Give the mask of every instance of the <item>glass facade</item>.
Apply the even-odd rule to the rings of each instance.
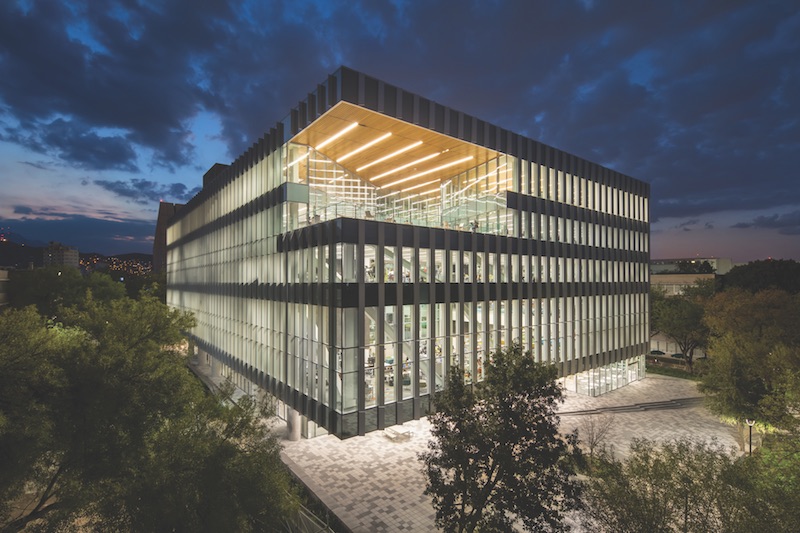
[[[326,430],[344,438],[425,416],[431,393],[442,388],[454,367],[467,383],[481,382],[491,352],[519,341],[537,360],[557,364],[568,388],[596,395],[643,376],[642,356],[648,349],[649,187],[644,183],[494,127],[348,69],[341,69],[237,161],[207,174],[203,190],[173,220],[168,230],[168,304],[195,313],[199,325],[190,333],[198,347],[245,390],[259,385],[302,416],[309,436]]]

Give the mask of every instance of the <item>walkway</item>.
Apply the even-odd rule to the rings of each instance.
[[[417,454],[426,447],[430,434],[427,419],[396,426],[397,430],[414,432],[409,440],[390,440],[380,431],[342,441],[331,435],[293,442],[284,441],[283,460],[330,509],[355,533],[401,531],[434,531],[434,513],[428,497],[423,495],[425,483]],[[613,445],[616,456],[625,457],[631,438],[640,437],[661,441],[684,436],[708,440],[714,438],[725,446],[736,447],[735,430],[720,423],[702,404],[701,396],[694,382],[662,376],[655,375],[594,399],[568,392],[566,401],[559,410],[562,430],[569,431],[579,426],[581,419],[591,414],[614,413],[614,423],[606,442]]]

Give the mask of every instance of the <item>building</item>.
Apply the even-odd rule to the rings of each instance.
[[[688,274],[693,273],[725,275],[735,266],[730,258],[717,258],[713,257],[705,258],[696,257],[694,258],[662,259],[652,260],[651,265],[651,274]]]
[[[169,305],[194,312],[199,323],[191,333],[202,360],[250,392],[260,387],[279,399],[279,411],[296,437],[330,432],[344,439],[425,416],[433,392],[443,387],[453,366],[467,382],[481,381],[489,353],[518,340],[538,360],[556,364],[569,389],[595,395],[644,377],[644,354],[648,352],[649,185],[451,109],[343,66],[315,88],[290,114],[230,165],[215,165],[204,177],[204,187],[172,220],[167,232]]]
[[[166,234],[168,225],[170,220],[184,204],[171,203],[162,201],[159,204],[156,227],[154,238],[152,268],[153,272],[157,273],[166,272],[167,258],[167,251]]]
[[[0,268],[0,308],[1,308],[9,303],[8,294],[9,270],[4,268]]]
[[[58,265],[59,266],[68,266],[76,268],[80,268],[80,261],[78,249],[76,248],[65,246],[60,243],[51,241],[43,250],[43,267]]]
[[[716,279],[716,275],[712,273],[676,274],[659,274],[651,273],[651,286],[660,288],[667,296],[674,296],[682,294],[687,287],[694,286],[701,282],[708,281],[712,281]]]

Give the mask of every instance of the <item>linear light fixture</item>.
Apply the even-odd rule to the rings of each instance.
[[[418,141],[411,144],[394,152],[356,169],[356,172],[359,172],[368,168],[376,164],[378,164],[408,151],[422,144],[422,141]]]
[[[337,160],[337,162],[341,162],[365,150],[386,139],[393,134],[389,132],[385,134],[352,151],[346,154]]]
[[[354,122],[349,125],[343,129],[333,135],[315,147],[316,150],[319,150],[333,142],[353,129],[359,125],[359,122]]]
[[[284,169],[285,170],[286,170],[299,163],[310,156],[310,151],[304,155],[299,157],[295,160],[287,165]]]
[[[381,198],[386,198],[409,191],[424,187],[429,185],[441,183],[439,179],[435,179],[430,181],[419,184],[403,189],[394,191],[380,197]],[[428,194],[431,192],[438,191],[440,187],[437,187],[419,194]],[[407,199],[414,197],[418,195],[410,195]],[[377,189],[379,190],[383,189],[382,187]]]
[[[468,183],[460,190],[454,193],[453,196],[461,195],[470,188],[474,186],[479,182],[484,179],[492,175],[497,174],[501,174],[506,172],[511,169],[501,170],[503,171],[499,170],[507,165],[503,164],[490,172],[484,175],[479,177],[472,181]]]
[[[436,152],[424,157],[409,163],[402,165],[391,170],[378,175],[371,178],[371,181],[380,179],[400,171],[404,169],[418,164],[436,157],[443,152]]]
[[[327,173],[342,174],[346,172],[345,170],[340,169],[314,168],[315,173],[316,172]]]
[[[415,185],[401,190],[400,192],[406,192],[420,188],[437,183],[440,181],[438,179],[430,181],[420,184]]]
[[[407,177],[385,185],[380,188],[385,188],[409,181],[456,165],[460,164],[473,159],[473,156],[469,156],[445,164]]]
[[[407,197],[410,199],[427,196],[434,192],[438,192],[440,187],[436,187],[429,190],[413,194]],[[429,198],[427,199],[423,199],[413,202],[412,201],[412,205],[416,205],[430,203],[437,200],[434,198]]]

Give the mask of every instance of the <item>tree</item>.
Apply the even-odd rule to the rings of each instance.
[[[270,411],[249,399],[232,405],[229,396],[211,397],[185,366],[185,356],[178,350],[184,331],[193,325],[193,317],[170,309],[149,295],[134,301],[125,297],[109,301],[93,300],[90,291],[84,301],[74,307],[58,309],[60,324],[34,320],[32,308],[0,314],[0,334],[14,332],[18,338],[10,349],[0,348],[0,369],[14,369],[14,378],[24,384],[21,390],[0,388],[3,421],[10,421],[0,428],[0,450],[7,450],[27,437],[26,448],[0,457],[1,485],[5,506],[0,514],[0,530],[16,531],[33,524],[49,530],[69,528],[78,521],[87,529],[122,530],[252,531],[265,529],[264,523],[291,513],[289,478],[279,458],[279,444],[262,423]],[[35,492],[22,509],[9,505],[25,488]],[[26,329],[20,326],[25,319],[34,324]],[[13,396],[21,392],[28,404]]]
[[[447,387],[435,396],[435,411],[430,417],[433,438],[426,451],[420,454],[427,480],[425,494],[433,497],[437,526],[447,531],[510,531],[515,518],[521,521],[527,530],[564,530],[563,513],[577,506],[578,485],[571,477],[573,469],[571,460],[577,452],[575,433],[562,438],[558,432],[559,419],[553,410],[564,394],[555,380],[557,374],[554,367],[537,364],[517,343],[508,348],[495,353],[487,366],[486,381],[474,387],[465,384],[457,367],[450,374]]]
[[[166,303],[166,272],[151,272],[144,274],[135,274],[127,273],[124,277],[124,285],[129,297],[136,298],[143,291],[157,296],[162,303]]]
[[[652,329],[665,335],[676,343],[683,356],[690,371],[693,367],[694,350],[706,345],[708,334],[708,330],[703,321],[704,308],[697,297],[693,294],[683,294],[670,297],[664,297],[657,300],[653,306],[653,310],[651,318]]]
[[[45,326],[45,321],[38,315],[32,306],[21,310],[10,309],[0,313],[0,473],[0,525],[12,511],[26,482],[40,480],[41,469],[37,467],[41,458],[49,451],[51,444],[52,407],[48,395],[60,378],[57,367],[51,363],[58,350],[68,349],[66,338],[60,344],[57,336]]]
[[[9,297],[11,305],[18,308],[35,305],[40,314],[50,318],[57,317],[58,309],[73,307],[84,300],[87,290],[92,291],[95,300],[106,301],[122,298],[125,294],[125,287],[105,273],[92,273],[85,277],[76,268],[60,266],[51,266],[44,268],[22,271],[12,271],[9,289]]]
[[[709,531],[750,532],[769,525],[773,519],[765,500],[756,497],[746,469],[735,461],[736,457],[715,443],[704,443],[684,439],[659,445],[651,441],[635,439],[631,445],[629,458],[623,462],[606,457],[587,484],[585,492],[585,526],[589,531],[640,532]]]
[[[766,501],[773,518],[772,532],[795,532],[800,521],[800,433],[792,431],[790,432],[777,432],[768,436],[764,446],[751,460],[753,470],[748,473],[752,476],[756,495]]]
[[[589,415],[581,417],[578,429],[578,435],[584,447],[588,449],[590,462],[594,460],[595,452],[603,449],[607,438],[614,424],[614,414],[600,414],[598,415]]]
[[[782,290],[792,294],[800,293],[800,262],[792,260],[770,260],[754,261],[744,265],[735,266],[723,278],[725,288],[740,288],[753,293],[772,288]]]
[[[650,336],[652,337],[662,332],[658,328],[660,324],[654,319],[655,315],[655,309],[662,305],[662,301],[667,298],[665,290],[663,288],[656,285],[651,285],[649,301],[649,313],[651,318],[650,323]]]
[[[72,267],[51,266],[39,269],[12,271],[10,275],[9,288],[9,302],[13,307],[21,308],[35,304],[40,314],[52,318],[56,313],[58,307],[74,305],[82,299],[85,293],[85,283],[79,270]]]
[[[707,305],[705,319],[712,334],[709,350],[712,355],[701,383],[701,390],[706,393],[711,408],[717,413],[734,418],[741,423],[746,417],[783,428],[791,428],[797,424],[796,412],[800,405],[800,331],[796,328],[800,320],[800,295],[794,295],[775,289],[765,290],[754,294],[734,287],[717,294]]]

